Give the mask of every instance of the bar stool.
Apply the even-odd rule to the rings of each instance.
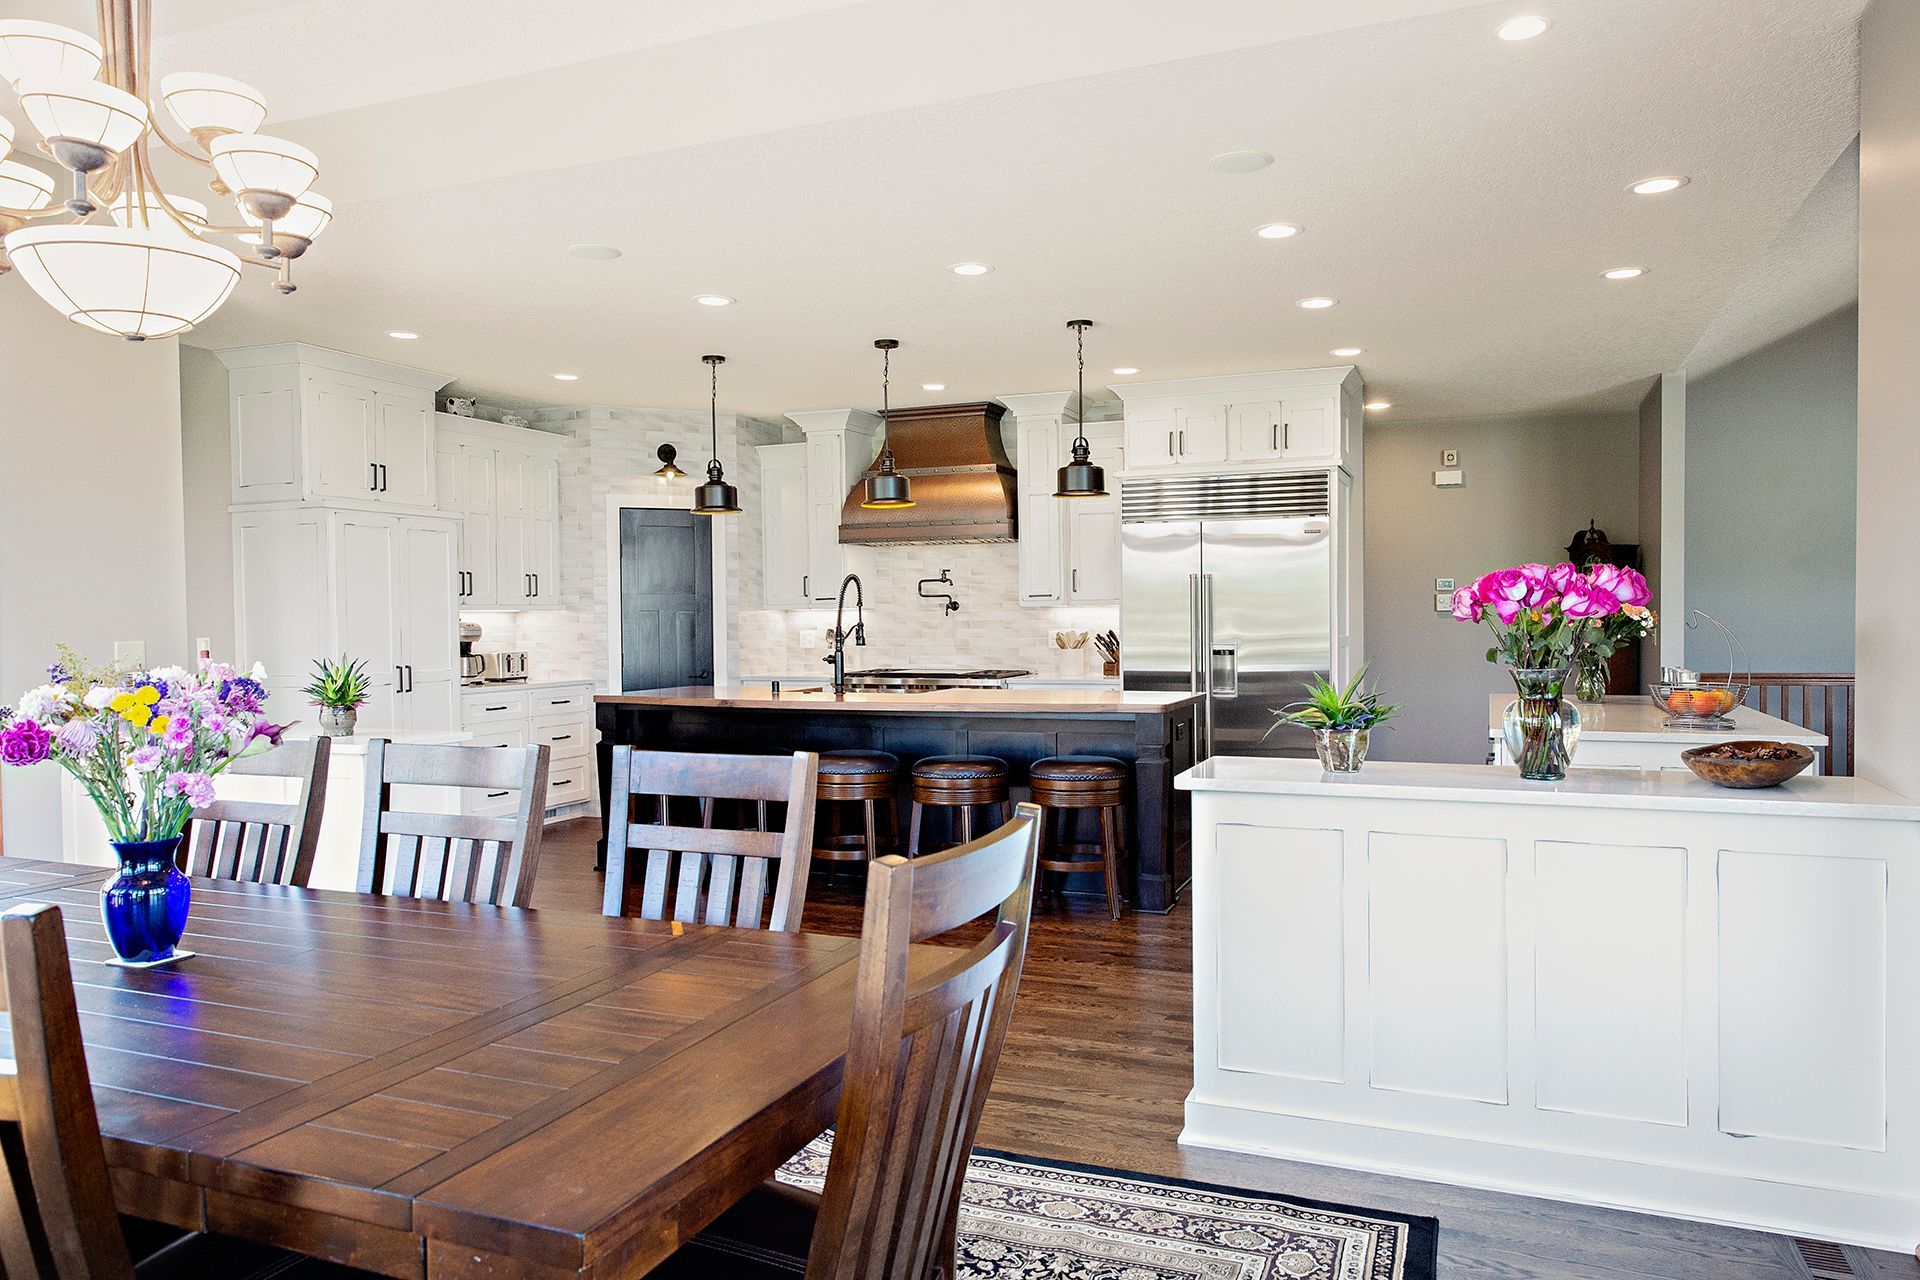
[[[1111,918],[1118,920],[1122,910],[1119,883],[1119,860],[1124,843],[1125,785],[1129,767],[1119,759],[1097,756],[1048,757],[1034,763],[1028,772],[1033,802],[1042,808],[1037,869],[1064,873],[1099,871],[1103,875]],[[1097,843],[1067,841],[1062,838],[1071,831],[1072,813],[1079,810],[1098,810],[1100,837]],[[1056,833],[1056,825],[1066,829]]]
[[[878,805],[882,805],[896,846],[898,841],[898,816],[892,801],[900,763],[897,757],[884,751],[844,750],[821,753],[817,768],[817,797],[822,818],[836,814],[825,806],[852,803],[860,805],[858,830],[841,830],[829,835],[816,835],[812,857],[831,862],[870,861],[882,852]]]
[[[957,809],[958,843],[969,843],[974,837],[974,807],[991,807],[995,813],[994,827],[1008,821],[1010,805],[1008,762],[993,756],[952,755],[927,757],[914,764],[911,777],[911,809],[908,857],[917,856],[921,850],[923,806]]]

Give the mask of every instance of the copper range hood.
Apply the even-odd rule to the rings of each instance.
[[[865,475],[855,484],[844,502],[839,530],[840,543],[876,546],[1011,542],[1017,539],[1015,475],[1000,435],[1004,406],[991,402],[892,409],[886,429],[897,472],[909,478],[914,506],[902,509],[863,509]]]

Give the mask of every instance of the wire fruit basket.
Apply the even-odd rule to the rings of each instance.
[[[1663,681],[1650,685],[1649,693],[1655,705],[1669,714],[1664,727],[1680,729],[1729,729],[1737,727],[1731,717],[1733,711],[1742,704],[1751,682],[1751,669],[1743,646],[1723,624],[1702,610],[1692,611],[1685,625],[1689,630],[1698,629],[1697,619],[1703,619],[1719,631],[1727,646],[1727,678],[1722,680],[1704,680],[1694,671],[1684,668],[1663,668]],[[1736,679],[1735,647],[1748,674],[1746,680]]]

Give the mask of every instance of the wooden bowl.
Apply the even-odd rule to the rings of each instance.
[[[1682,760],[1693,773],[1710,783],[1729,788],[1761,788],[1777,786],[1805,770],[1814,761],[1815,753],[1803,745],[1757,740],[1744,740],[1692,748],[1681,753]],[[1718,747],[1728,745],[1744,749],[1771,747],[1791,753],[1789,758],[1745,761],[1712,757],[1708,753]]]

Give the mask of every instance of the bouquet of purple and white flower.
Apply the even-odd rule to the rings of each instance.
[[[1488,662],[1502,661],[1515,668],[1537,670],[1571,665],[1586,649],[1603,650],[1603,657],[1638,634],[1650,634],[1656,622],[1646,581],[1635,569],[1597,563],[1584,573],[1569,562],[1552,565],[1528,564],[1492,571],[1454,593],[1451,612],[1456,620],[1488,623],[1497,640],[1486,652]]]
[[[173,666],[133,672],[89,668],[82,657],[61,645],[60,659],[48,667],[48,682],[27,691],[12,709],[0,709],[0,764],[23,767],[50,760],[74,776],[93,800],[114,842],[165,840],[182,832],[191,813],[214,800],[213,778],[236,758],[277,745],[282,726],[267,724],[263,712],[266,695],[260,666],[245,675],[221,663],[204,662],[197,673]]]

